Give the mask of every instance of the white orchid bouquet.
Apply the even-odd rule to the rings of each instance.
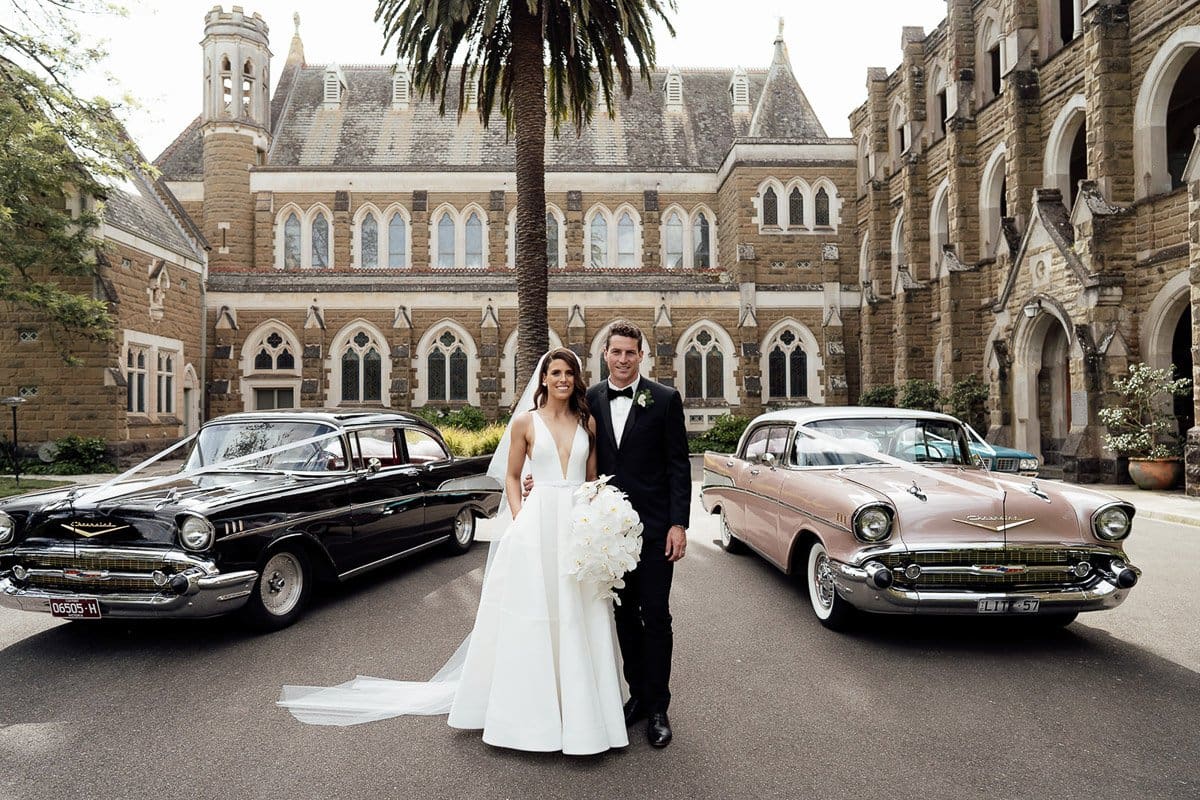
[[[608,483],[612,476],[602,476],[596,480],[583,483],[573,492],[572,529],[566,557],[568,572],[581,582],[597,584],[600,598],[610,598],[619,604],[615,589],[624,588],[623,576],[637,566],[642,546],[642,523],[623,492]]]

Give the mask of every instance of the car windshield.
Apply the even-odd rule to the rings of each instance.
[[[228,467],[232,470],[305,471],[345,470],[346,464],[342,443],[334,428],[320,423],[266,420],[254,420],[209,425],[201,430],[187,462],[186,469],[200,468],[238,459],[243,461]],[[258,458],[245,458],[253,453],[276,451]],[[323,435],[327,438],[305,442]],[[288,448],[289,443],[298,443]]]
[[[820,420],[807,423],[805,429],[817,435],[797,439],[795,447],[795,462],[802,466],[830,466],[881,463],[880,455],[915,463],[927,463],[963,466],[971,464],[964,431],[957,423],[933,419],[891,418],[861,418],[851,419]]]

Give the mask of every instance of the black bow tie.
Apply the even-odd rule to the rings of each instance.
[[[632,400],[633,394],[633,388],[632,385],[621,389],[616,389],[610,386],[608,387],[607,392],[608,399],[610,402],[617,397],[625,397]]]

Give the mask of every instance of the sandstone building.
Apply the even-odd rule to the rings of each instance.
[[[948,17],[936,30],[904,29],[902,65],[892,73],[873,69],[868,76],[867,101],[850,115],[856,146],[856,233],[864,301],[860,313],[862,382],[868,386],[916,377],[937,379],[943,386],[974,372],[991,381],[991,439],[1041,454],[1049,466],[1078,481],[1114,476],[1112,454],[1103,450],[1098,412],[1115,377],[1133,361],[1175,366],[1182,375],[1195,376],[1200,270],[1200,165],[1195,131],[1200,122],[1200,3],[1146,0],[948,0]],[[1195,400],[1174,409],[1182,431],[1192,430],[1188,469],[1192,491],[1200,493],[1200,431],[1195,430]]]
[[[546,139],[551,342],[576,349],[591,381],[602,377],[602,334],[613,318],[628,315],[649,334],[646,374],[680,387],[693,431],[728,411],[751,415],[770,405],[855,402],[863,389],[925,377],[946,387],[971,374],[991,384],[991,438],[1043,455],[1052,473],[1084,481],[1113,475],[1113,457],[1102,448],[1097,413],[1114,376],[1139,359],[1194,374],[1192,286],[1200,283],[1200,156],[1193,152],[1200,115],[1200,0],[947,0],[947,19],[931,33],[904,28],[901,67],[868,72],[865,103],[850,113],[852,138],[827,137],[791,68],[781,28],[760,69],[660,70],[581,134]],[[173,220],[195,250],[194,261],[165,259],[173,282],[186,263],[203,262],[208,280],[193,282],[192,312],[206,317],[193,336],[169,335],[193,367],[191,403],[202,378],[206,416],[253,408],[379,404],[400,408],[474,406],[498,415],[514,400],[515,329],[513,149],[501,126],[487,131],[469,112],[460,122],[415,95],[402,65],[307,64],[298,25],[273,93],[266,21],[237,8],[207,13],[197,75],[204,92],[199,115],[156,160]],[[132,401],[141,328],[131,327],[80,383],[118,407],[98,431],[113,440],[187,431],[187,418]],[[1200,432],[1194,431],[1188,481],[1200,494]],[[1175,409],[1183,430],[1194,427],[1194,401]],[[151,358],[144,380],[157,387],[160,374]]]

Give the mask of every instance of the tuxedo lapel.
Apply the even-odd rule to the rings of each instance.
[[[632,402],[630,410],[626,418],[619,445],[617,445],[618,449],[628,442],[628,436],[634,425],[639,409],[636,398]]]
[[[603,433],[607,438],[614,452],[618,449],[613,424],[610,403],[605,393],[601,393],[598,408],[600,419],[600,427]]]

